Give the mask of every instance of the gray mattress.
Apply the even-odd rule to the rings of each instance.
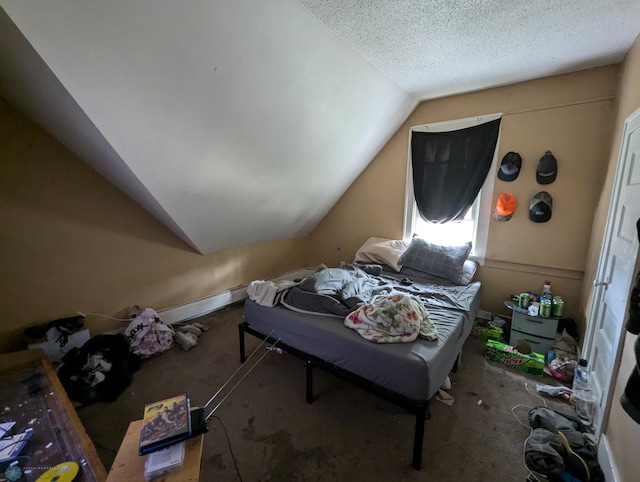
[[[356,332],[344,326],[342,319],[297,312],[281,306],[265,307],[247,299],[244,306],[244,317],[251,327],[266,335],[273,331],[272,337],[281,339],[283,343],[321,359],[413,400],[428,400],[436,393],[451,370],[462,346],[470,333],[480,302],[480,282],[473,282],[465,290],[465,296],[473,296],[469,310],[464,310],[427,306],[432,321],[436,324],[439,334],[437,341],[429,341],[418,338],[415,342],[392,344],[378,344],[365,340]]]

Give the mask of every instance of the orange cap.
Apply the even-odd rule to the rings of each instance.
[[[511,193],[507,192],[503,192],[498,197],[493,215],[494,219],[498,221],[508,221],[513,215],[516,209],[516,199]]]

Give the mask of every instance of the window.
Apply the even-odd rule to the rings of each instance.
[[[477,198],[462,221],[436,225],[424,222],[419,214],[415,203],[413,189],[413,177],[410,154],[411,150],[410,145],[411,137],[409,135],[408,162],[405,196],[405,207],[403,237],[408,240],[415,234],[445,244],[459,243],[469,240],[473,243],[471,258],[483,264],[485,255],[488,230],[492,209],[492,199],[497,160],[498,145],[495,153],[490,170]],[[500,118],[502,114],[494,114],[482,116],[411,127],[411,131],[426,132],[443,132],[461,129],[481,124]]]

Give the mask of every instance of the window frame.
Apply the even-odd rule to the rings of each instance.
[[[412,165],[411,158],[411,144],[412,132],[443,132],[452,131],[474,126],[492,121],[502,117],[502,113],[494,113],[485,115],[412,126],[409,129],[407,156],[407,172],[405,190],[405,201],[403,225],[403,239],[410,240],[413,236],[418,209],[414,198]],[[490,169],[479,193],[471,208],[474,221],[473,238],[472,242],[473,246],[470,258],[483,265],[485,260],[489,227],[492,209],[493,195],[499,151],[501,126]]]

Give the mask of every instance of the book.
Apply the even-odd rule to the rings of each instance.
[[[191,437],[190,402],[186,394],[177,396],[145,405],[142,428],[140,436],[139,455],[144,455],[185,440]]]

